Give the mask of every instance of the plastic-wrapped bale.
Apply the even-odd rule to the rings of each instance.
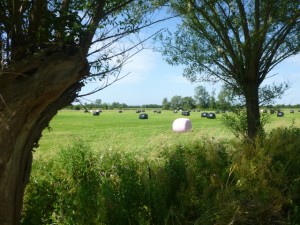
[[[207,117],[208,113],[206,112],[202,112],[201,115],[201,117]]]
[[[190,112],[188,111],[182,111],[182,113],[180,113],[184,116],[190,116]]]
[[[93,116],[99,116],[100,114],[100,112],[99,111],[95,111],[94,113],[93,111]]]
[[[191,130],[192,126],[191,121],[189,119],[185,118],[179,118],[175,120],[174,120],[173,124],[172,128],[173,126],[173,131],[176,132],[186,132],[190,130]]]
[[[207,119],[216,119],[216,117],[215,113],[208,113],[207,115]]]
[[[284,115],[284,113],[280,111],[277,113],[277,117],[283,117]]]
[[[148,119],[148,114],[144,113],[143,113],[139,115],[139,119]]]

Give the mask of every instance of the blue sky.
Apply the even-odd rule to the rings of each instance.
[[[165,62],[159,52],[155,52],[150,49],[145,49],[133,57],[127,65],[123,69],[123,74],[131,73],[128,76],[99,92],[84,98],[94,102],[97,99],[101,99],[103,103],[110,103],[115,102],[124,103],[128,105],[161,104],[164,97],[167,97],[169,101],[175,94],[183,97],[189,96],[193,97],[195,86],[202,85],[211,93],[214,89],[217,94],[220,89],[221,84],[199,83],[192,83],[182,76],[183,67],[179,66],[175,67],[170,65]],[[283,104],[300,104],[300,55],[298,55],[287,59],[272,70],[269,75],[277,75],[265,80],[264,84],[278,83],[285,82],[290,82],[291,88],[287,90],[282,99],[277,100],[276,103]],[[87,84],[82,90],[81,93],[85,93],[94,89],[100,84],[96,82]],[[160,27],[166,26],[170,27],[170,26],[174,27],[174,21],[160,25]]]

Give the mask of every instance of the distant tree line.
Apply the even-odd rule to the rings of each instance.
[[[171,98],[169,102],[167,98],[163,98],[162,105],[162,109],[172,109],[174,110],[179,109],[183,109],[187,110],[192,109],[214,109],[227,110],[234,105],[237,104],[238,100],[235,94],[224,86],[216,96],[215,90],[209,93],[204,86],[200,85],[195,88],[194,97],[183,97],[176,95]]]
[[[160,108],[166,110],[177,110],[181,109],[185,110],[202,109],[206,109],[219,110],[226,111],[237,105],[244,105],[244,99],[240,96],[236,94],[233,90],[224,85],[221,89],[218,94],[213,90],[210,94],[204,86],[200,85],[195,88],[194,97],[187,96],[183,97],[178,95],[173,96],[169,101],[167,97],[163,98],[161,105],[157,104],[132,105],[128,105],[124,103],[115,102],[109,103],[102,103],[102,99],[97,99],[93,102],[87,102],[83,103],[79,102],[75,102],[71,105],[66,108],[76,110],[88,109],[86,110],[99,109],[109,110],[118,109],[132,109],[143,108],[147,109]],[[263,107],[270,108],[300,108],[300,104],[293,105],[289,104],[290,105],[279,104],[275,105],[268,104]]]
[[[136,105],[128,105],[124,103],[115,102],[109,103],[102,103],[102,101],[101,99],[97,99],[93,102],[86,103],[88,102],[83,103],[79,102],[80,101],[75,102],[69,106],[68,105],[67,109],[78,110],[87,109],[85,110],[100,109],[106,110],[121,109],[128,109],[147,108],[162,108],[162,105],[154,104]]]

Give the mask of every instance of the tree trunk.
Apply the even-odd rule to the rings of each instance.
[[[77,93],[83,85],[80,81],[88,74],[88,64],[86,58],[78,52],[73,51],[71,55],[69,51],[54,50],[56,51],[45,51],[30,58],[14,63],[10,68],[0,72],[0,225],[12,225],[19,224],[22,207],[24,190],[30,175],[33,148],[36,147],[41,136],[42,131],[56,114],[58,110],[71,103],[74,99]]]
[[[246,104],[247,120],[248,136],[250,140],[254,140],[256,137],[258,133],[261,128],[260,116],[259,107],[259,98],[258,89],[259,85],[257,85],[254,83],[249,83],[251,84],[247,84],[245,94]]]

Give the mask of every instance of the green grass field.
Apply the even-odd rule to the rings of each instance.
[[[118,113],[118,110],[111,110],[103,111],[100,116],[94,116],[90,113],[83,113],[83,111],[77,111],[61,110],[54,119],[50,122],[51,131],[44,130],[43,135],[40,141],[40,146],[35,153],[35,157],[43,156],[48,156],[55,153],[63,147],[72,143],[74,140],[79,138],[90,144],[93,150],[100,151],[115,150],[141,152],[148,154],[165,145],[169,145],[197,139],[215,139],[225,141],[229,141],[235,138],[233,134],[224,126],[221,119],[222,114],[217,114],[217,118],[212,120],[211,119],[201,118],[199,112],[191,112],[191,116],[187,117],[192,121],[192,131],[185,133],[174,133],[172,130],[172,124],[175,119],[184,117],[180,113],[174,114],[173,111],[164,111],[160,114],[155,113],[151,110],[145,110],[149,117],[148,121],[138,119],[139,114],[132,110],[124,110],[123,113]],[[300,113],[297,108],[294,114],[290,114],[289,110],[285,110],[285,116],[279,119],[275,114],[270,116],[270,122],[266,127],[267,132],[274,128],[278,127],[291,126],[294,122],[294,126],[300,127]]]

